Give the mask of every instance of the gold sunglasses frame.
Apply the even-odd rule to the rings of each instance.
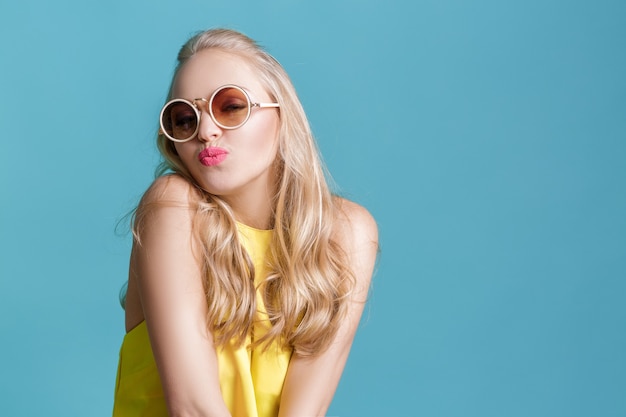
[[[253,108],[280,108],[280,103],[267,103],[253,102],[248,92],[241,87],[233,84],[227,84],[219,87],[213,92],[208,100],[205,98],[196,98],[191,101],[181,98],[172,99],[165,104],[161,110],[159,120],[160,125],[159,134],[163,134],[170,140],[174,142],[183,143],[192,140],[197,134],[200,126],[201,116],[201,111],[195,102],[200,101],[207,103],[207,107],[208,113],[212,121],[219,127],[226,130],[233,130],[241,127],[249,120]],[[214,99],[218,93],[227,88],[232,88],[238,90],[245,96],[248,104],[246,116],[242,122],[234,127],[224,125],[218,121],[213,113],[212,104]],[[185,139],[177,139],[169,135],[164,127],[163,118],[165,110],[172,104],[178,102],[185,103],[191,107],[196,114],[197,122],[195,132]]]

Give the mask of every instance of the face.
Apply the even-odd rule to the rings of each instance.
[[[247,204],[262,204],[273,196],[276,172],[275,162],[278,146],[279,116],[276,108],[253,108],[249,118],[243,126],[231,130],[220,128],[209,115],[206,101],[194,99],[202,98],[207,100],[221,86],[231,84],[242,87],[248,94],[253,102],[269,103],[274,101],[263,88],[254,72],[243,58],[219,50],[209,49],[198,52],[181,67],[173,85],[172,98],[182,98],[196,103],[201,114],[197,136],[185,143],[175,143],[175,149],[192,176],[202,188],[212,194],[220,196],[230,203],[241,201]]]

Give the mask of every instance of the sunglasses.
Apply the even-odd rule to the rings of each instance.
[[[224,85],[217,89],[208,100],[204,98],[196,98],[191,101],[180,98],[171,100],[164,105],[160,115],[160,131],[169,139],[175,142],[185,142],[191,140],[198,133],[201,112],[196,102],[201,101],[207,103],[208,113],[215,124],[221,128],[230,130],[239,128],[245,124],[250,117],[252,108],[277,108],[281,106],[277,103],[256,103],[252,102],[247,92],[241,87],[234,85]]]

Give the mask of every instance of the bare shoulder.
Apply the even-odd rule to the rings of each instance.
[[[144,195],[141,201],[140,205],[147,205],[161,202],[182,203],[190,203],[197,195],[197,191],[193,185],[188,180],[177,174],[171,174],[156,178]]]
[[[189,237],[192,233],[192,197],[195,192],[193,185],[179,175],[167,175],[156,178],[143,196],[135,214],[133,229],[134,240],[131,254],[126,302],[126,330],[131,330],[145,318],[146,300],[158,293],[154,288],[172,288],[172,284],[167,281],[167,277],[177,277],[176,273],[164,275],[164,271],[189,269],[194,266],[194,260],[187,257],[193,252]],[[162,300],[158,304],[163,305]]]
[[[368,210],[362,206],[349,200],[339,197],[335,197],[335,201],[337,209],[335,213],[335,223],[336,227],[335,234],[335,238],[346,248],[352,248],[364,245],[371,245],[378,246],[378,228],[375,220]]]
[[[378,254],[378,230],[376,222],[368,210],[358,204],[342,198],[336,197],[336,205],[334,239],[345,252],[351,269],[355,276],[357,288],[355,295],[358,299],[365,300]]]
[[[201,198],[199,192],[195,186],[180,175],[172,174],[157,178],[143,195],[135,213],[133,232],[136,239],[141,245],[151,238],[157,242],[163,235],[180,234],[181,238],[191,235],[193,220]]]

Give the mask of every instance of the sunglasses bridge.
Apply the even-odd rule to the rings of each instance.
[[[277,103],[266,103],[252,102],[251,100],[247,102],[249,102],[250,108],[278,108],[281,106]],[[198,105],[196,103],[197,101],[201,101],[205,103],[206,104],[206,108],[205,112],[211,114],[209,110],[210,101],[205,98],[194,98],[192,101],[194,105],[197,109],[199,109]]]

